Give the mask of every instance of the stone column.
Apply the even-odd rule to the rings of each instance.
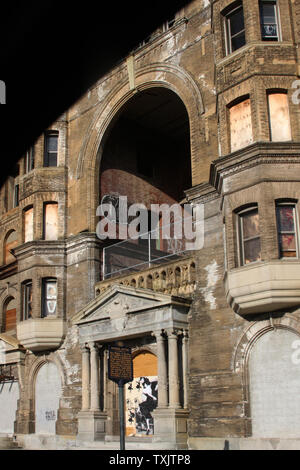
[[[108,356],[108,352],[106,348],[103,352],[103,411],[106,411],[107,409],[107,392],[108,394],[107,385],[107,377],[108,373],[107,368]]]
[[[100,399],[99,393],[100,395],[99,381],[100,377],[99,376],[99,358],[98,349],[95,343],[89,343],[91,354],[91,368],[90,387],[91,385],[90,391],[91,395],[90,406],[91,411],[100,411],[100,402],[99,397]]]
[[[165,340],[162,335],[162,331],[161,330],[151,333],[156,337],[157,345],[157,350],[158,372],[158,408],[164,408],[168,406],[167,374],[167,367],[165,351]]]
[[[81,348],[82,356],[82,411],[85,411],[89,409],[90,405],[90,354],[89,350],[86,346],[82,346]]]
[[[169,407],[175,409],[180,408],[179,393],[179,382],[178,363],[178,359],[177,336],[177,332],[173,329],[167,331],[168,337],[169,366]]]
[[[188,331],[184,329],[182,339],[182,353],[183,373],[183,387],[184,403],[183,407],[186,409],[188,406]]]

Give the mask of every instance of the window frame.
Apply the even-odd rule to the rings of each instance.
[[[34,147],[32,146],[26,151],[25,158],[25,175],[34,169]]]
[[[244,242],[258,238],[260,241],[260,255],[261,253],[261,233],[259,230],[259,236],[249,237],[245,239],[243,235],[243,216],[252,212],[257,212],[259,218],[258,204],[253,204],[242,209],[236,210],[236,228],[237,238],[238,260],[238,264],[240,267],[249,265],[251,264],[260,262],[261,260],[252,261],[248,263],[245,262],[245,257]]]
[[[20,189],[19,182],[18,184],[15,180],[14,185],[13,202],[13,208],[15,208],[19,206],[20,194]]]
[[[225,52],[226,56],[231,54],[236,51],[245,46],[246,42],[246,28],[244,18],[244,10],[242,1],[230,6],[232,7],[227,9],[223,13],[223,23],[225,43]],[[230,16],[239,9],[242,11],[243,23],[244,28],[234,35],[233,36],[231,35]],[[232,38],[237,36],[241,34],[242,33],[244,33],[245,41],[243,45],[238,48],[233,50],[232,47]]]
[[[300,248],[299,239],[299,224],[297,210],[297,202],[295,201],[284,200],[280,200],[275,202],[276,226],[278,252],[279,259],[289,260],[292,259],[299,259],[299,252]],[[294,232],[290,231],[280,231],[279,226],[278,207],[292,206],[293,208]],[[295,251],[293,250],[282,250],[280,242],[280,234],[294,234],[295,238],[295,245],[296,249],[295,250],[296,256],[288,257],[290,256],[281,256],[281,252],[286,251]]]
[[[33,308],[32,310],[33,296],[33,285],[32,280],[29,280],[22,283],[22,321],[27,320],[31,318],[33,318],[32,314]]]
[[[279,10],[278,1],[276,0],[260,0],[259,3],[260,26],[261,30],[261,40],[265,42],[279,42],[282,40],[281,37],[281,31],[280,14]],[[274,6],[275,18],[277,30],[277,38],[271,37],[264,37],[263,34],[263,29],[262,27],[264,23],[263,24],[262,9],[262,5],[265,4],[273,4]]]
[[[44,150],[43,167],[52,167],[54,168],[58,166],[58,151],[59,135],[59,131],[55,130],[51,130],[44,133]],[[52,151],[48,149],[49,139],[52,137],[56,137],[56,141],[57,147],[56,151]],[[50,160],[49,156],[51,155],[56,155],[56,163],[55,165],[51,164],[50,166]]]

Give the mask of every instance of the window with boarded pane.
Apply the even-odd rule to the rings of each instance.
[[[261,260],[261,245],[259,224],[259,220],[258,207],[250,208],[243,211],[239,212],[238,217],[239,246],[240,252],[240,264],[244,265]]]
[[[281,257],[297,257],[298,255],[297,225],[296,208],[295,204],[289,203],[278,203],[276,206],[277,228],[278,233],[279,255]]]
[[[292,137],[291,132],[289,112],[288,97],[287,93],[280,91],[273,91],[268,93],[268,107],[269,115],[270,133],[270,137],[271,141],[290,141]]]
[[[44,203],[43,225],[43,235],[45,240],[57,240],[58,236],[58,203],[54,202]]]
[[[276,2],[267,0],[260,2],[260,14],[261,30],[262,40],[267,41],[279,41],[279,27],[278,14],[278,10]]]
[[[44,145],[44,167],[53,167],[57,166],[58,158],[58,131],[50,131],[45,134]]]
[[[251,105],[250,98],[247,98],[229,107],[230,129],[230,139],[231,153],[245,147],[253,142],[252,120],[251,111]]]
[[[10,298],[10,299],[6,304],[4,311],[5,311],[5,316],[4,331],[8,331],[16,328],[16,302],[14,298]]]
[[[233,52],[241,47],[245,45],[246,41],[245,36],[245,32],[244,19],[243,8],[241,4],[236,4],[229,12],[225,14],[224,23],[225,28],[226,44],[226,53],[229,54]]]
[[[32,241],[33,239],[33,208],[31,207],[24,211],[24,242]]]
[[[48,278],[50,279],[44,279],[43,281],[42,298],[42,317],[54,316],[57,312],[57,280],[53,278],[53,279]]]
[[[23,284],[22,288],[23,287],[22,291],[23,297],[23,304],[22,319],[25,320],[32,318],[32,281],[28,281],[24,283]]]

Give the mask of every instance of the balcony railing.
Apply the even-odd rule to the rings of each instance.
[[[156,229],[140,235],[137,239],[127,239],[108,246],[103,249],[103,258],[102,279],[105,280],[145,270],[157,266],[174,261],[178,261],[193,251],[202,239],[203,219],[195,221],[191,216],[184,219],[180,219],[170,224],[163,225]]]
[[[195,290],[196,286],[196,266],[194,258],[192,255],[172,261],[168,260],[169,262],[160,266],[154,266],[132,274],[120,276],[116,279],[115,277],[99,282],[95,285],[95,292],[96,296],[105,292],[112,284],[117,283],[126,286],[149,289],[166,294],[185,297],[190,297]]]

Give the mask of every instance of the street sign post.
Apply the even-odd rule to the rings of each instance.
[[[119,404],[120,426],[120,450],[125,450],[125,429],[124,396],[124,385],[129,382],[133,381],[133,366],[131,350],[130,348],[121,346],[109,346],[108,351],[108,378],[118,384],[119,390]]]

